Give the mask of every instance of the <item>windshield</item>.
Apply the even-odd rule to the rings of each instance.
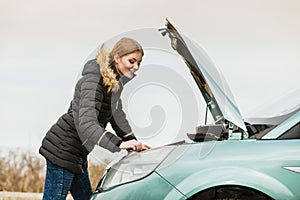
[[[283,95],[276,99],[273,99],[262,105],[250,112],[245,115],[248,117],[273,117],[287,114],[292,112],[296,110],[300,107],[300,88],[297,89],[292,91],[284,95]]]

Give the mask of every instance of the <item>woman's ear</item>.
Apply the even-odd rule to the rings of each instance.
[[[114,56],[114,61],[117,65],[119,62],[120,58],[118,54],[117,54],[115,55]]]

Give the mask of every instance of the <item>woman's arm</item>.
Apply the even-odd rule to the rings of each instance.
[[[136,138],[133,133],[131,128],[126,117],[126,115],[122,108],[122,103],[121,99],[119,99],[117,108],[113,114],[113,115],[110,121],[112,127],[118,136],[121,137],[123,141],[126,141],[134,139],[136,140]]]
[[[95,145],[98,144],[112,152],[115,152],[120,150],[119,146],[122,141],[119,137],[107,131],[102,127],[100,125],[98,120],[98,116],[101,108],[105,93],[105,89],[100,83],[100,77],[95,75],[86,75],[83,80],[80,90],[79,109],[79,116],[78,133],[81,140],[84,145],[88,151],[92,151]]]
[[[137,141],[137,139],[133,133],[127,119],[126,120],[126,115],[122,108],[122,103],[121,99],[119,99],[118,106],[116,110],[113,114],[113,116],[110,121],[111,124],[113,129],[114,129],[118,136],[122,138],[123,142],[120,144],[120,148],[123,149],[131,149],[135,151],[141,151],[145,150],[150,149],[150,146],[140,143],[142,142]]]

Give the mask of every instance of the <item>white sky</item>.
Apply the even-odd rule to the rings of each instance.
[[[0,0],[0,88],[1,92],[0,109],[0,149],[8,147],[20,147],[29,149],[36,152],[45,133],[58,118],[62,114],[66,111],[73,94],[74,84],[85,59],[95,48],[100,43],[122,32],[147,27],[163,27],[166,17],[183,33],[203,47],[211,58],[224,74],[231,88],[242,114],[282,93],[298,88],[300,84],[300,22],[300,0],[195,0],[191,1],[157,0],[148,1],[142,0],[111,1],[95,0],[82,1],[74,0],[42,0]]]

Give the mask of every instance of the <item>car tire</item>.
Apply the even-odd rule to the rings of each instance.
[[[224,186],[222,187],[217,187],[205,190],[198,193],[192,196],[189,200],[204,200],[208,199],[227,200],[269,200],[273,199],[263,193],[253,189],[245,187],[239,186]]]

